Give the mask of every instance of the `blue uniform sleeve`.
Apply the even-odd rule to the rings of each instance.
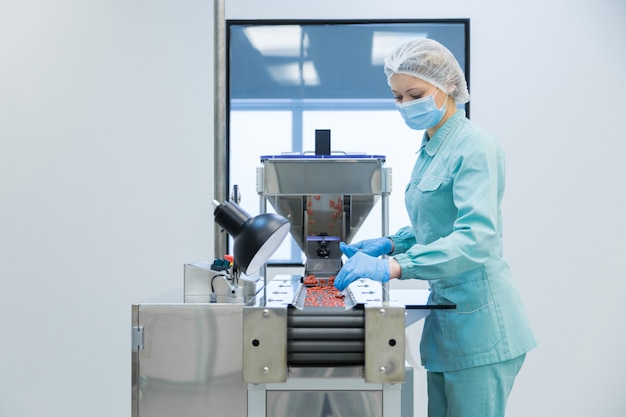
[[[415,237],[411,226],[406,226],[401,229],[394,235],[387,237],[393,241],[393,254],[404,253],[416,243]]]
[[[501,254],[500,227],[500,203],[504,186],[504,159],[502,151],[496,143],[484,135],[478,135],[469,140],[456,141],[442,165],[437,173],[442,180],[441,186],[435,190],[430,189],[428,197],[417,188],[415,192],[424,205],[418,205],[419,209],[430,213],[430,218],[422,214],[419,220],[430,224],[413,224],[413,227],[406,227],[390,237],[394,243],[394,257],[402,268],[402,279],[413,278],[430,280],[456,276],[484,264],[492,256]],[[424,228],[427,232],[421,233],[420,228]],[[440,193],[433,198],[434,193]]]

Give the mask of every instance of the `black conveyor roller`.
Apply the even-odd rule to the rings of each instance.
[[[312,308],[301,310],[293,308],[288,309],[287,348],[287,361],[289,366],[309,367],[318,366],[330,367],[337,366],[360,366],[364,365],[365,349],[365,322],[363,306],[357,306],[353,309],[337,308]]]

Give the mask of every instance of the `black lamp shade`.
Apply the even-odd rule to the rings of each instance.
[[[233,262],[244,274],[252,274],[259,270],[278,248],[290,230],[290,223],[286,218],[277,214],[267,213],[252,217],[236,203],[229,201],[225,201],[216,207],[214,213],[215,220],[233,239]]]

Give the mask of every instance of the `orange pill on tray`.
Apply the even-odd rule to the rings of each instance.
[[[335,276],[331,276],[327,278],[318,278],[313,275],[309,275],[303,279],[305,285],[309,282],[313,283],[315,281],[318,285],[311,286],[307,288],[305,302],[305,306],[314,307],[345,307],[344,295],[333,286]]]

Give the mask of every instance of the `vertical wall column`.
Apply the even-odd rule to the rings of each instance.
[[[214,200],[221,202],[226,201],[228,197],[228,185],[226,180],[228,171],[228,160],[226,114],[226,45],[225,12],[225,0],[214,0],[214,108]],[[221,227],[215,223],[214,244],[214,257],[220,259],[227,253],[228,245],[228,237],[226,233],[221,232]]]

